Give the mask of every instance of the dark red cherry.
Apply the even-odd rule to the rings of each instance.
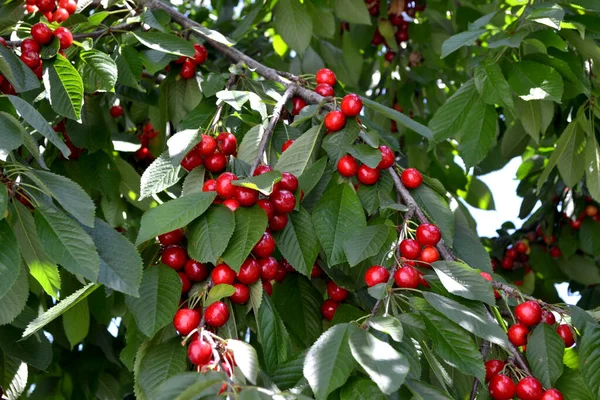
[[[252,284],[256,282],[260,279],[261,269],[259,263],[253,258],[247,258],[244,262],[240,268],[240,270],[237,274],[237,279],[242,283],[248,285]]]
[[[231,285],[234,283],[236,275],[235,271],[226,264],[219,264],[212,270],[211,274],[211,278],[214,285],[221,284],[226,284]]]
[[[186,250],[182,247],[178,245],[173,245],[164,249],[161,258],[161,262],[176,270],[182,269],[187,261],[187,254]]]

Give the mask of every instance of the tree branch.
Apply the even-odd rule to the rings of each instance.
[[[516,298],[520,299],[521,298],[534,301],[538,303],[543,307],[553,310],[559,313],[565,313],[564,309],[555,306],[542,301],[534,297],[521,293],[519,290],[501,282],[495,281],[491,282],[495,289],[501,290],[507,294],[507,296]]]
[[[480,351],[483,359],[484,361],[490,349],[491,345],[490,341],[484,340],[481,344]],[[480,382],[477,376],[474,380],[470,396],[470,400],[475,400]]]

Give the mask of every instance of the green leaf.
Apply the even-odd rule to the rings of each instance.
[[[314,393],[317,400],[326,399],[328,395],[336,389],[344,384],[353,370],[356,363],[352,355],[349,342],[350,337],[359,329],[354,324],[340,324],[332,327],[322,334],[309,350],[306,356],[303,369],[303,373],[310,385]]]
[[[182,196],[188,196],[186,195],[201,193],[203,188],[205,174],[205,170],[203,166],[198,166],[191,171],[187,174],[182,185]]]
[[[52,205],[41,204],[36,208],[35,217],[35,224],[42,247],[53,260],[72,273],[80,275],[93,282],[97,280],[100,267],[100,260],[92,238],[85,232],[81,226],[60,210]]]
[[[577,120],[574,120],[566,127],[556,143],[556,148],[552,153],[544,170],[538,179],[537,186],[537,193],[539,193],[543,185],[547,180],[551,172],[558,163],[560,159],[566,159],[575,155],[573,152],[575,147],[575,143],[580,143],[580,138],[582,134],[581,129]]]
[[[259,372],[259,368],[258,357],[255,349],[247,343],[239,340],[229,339],[226,343],[226,347],[233,352],[233,353],[237,367],[241,370],[243,375],[251,384],[256,384]]]
[[[600,326],[588,323],[585,328],[585,332],[579,343],[580,370],[583,378],[593,397],[597,399],[600,394]]]
[[[138,245],[146,241],[159,235],[187,225],[205,212],[212,203],[216,196],[216,192],[202,192],[186,195],[169,201],[147,211],[142,217],[138,237],[135,243]]]
[[[404,114],[365,97],[361,97],[363,103],[366,107],[370,108],[384,116],[393,120],[399,124],[411,130],[428,139],[431,139],[435,136],[431,129],[417,122]]]
[[[511,90],[505,78],[499,65],[491,58],[486,58],[483,63],[475,68],[475,85],[481,96],[481,99],[487,104],[493,105],[497,104],[505,107],[514,108],[514,103],[511,94]]]
[[[376,338],[371,334],[361,329],[355,329],[350,338],[349,343],[352,354],[354,358],[366,371],[382,392],[389,395],[398,390],[404,382],[409,370],[409,364],[406,358],[395,350],[391,345]]]
[[[147,351],[143,356],[139,365],[139,369],[137,381],[142,390],[150,398],[154,398],[150,396],[164,381],[187,369],[187,364],[186,347],[182,346],[180,338],[174,338],[159,344],[150,346]]]
[[[2,187],[0,187],[0,220],[4,219],[5,217],[5,213],[6,213],[9,201],[8,195],[8,191],[6,187],[7,186],[2,185]]]
[[[457,256],[471,266],[484,272],[493,273],[492,266],[489,254],[481,242],[477,233],[470,226],[464,214],[460,208],[457,208],[454,213],[454,236],[453,247]]]
[[[358,0],[334,0],[333,6],[335,14],[340,19],[352,23],[358,24],[371,25],[371,19],[364,1]]]
[[[127,46],[118,48],[115,62],[118,68],[118,82],[124,85],[139,90],[137,91],[145,92],[145,90],[140,83],[143,71],[143,65],[139,54],[136,49],[130,46]]]
[[[87,337],[89,331],[90,321],[90,314],[87,299],[85,298],[75,304],[62,315],[63,327],[67,338],[72,349]]]
[[[181,168],[179,165],[173,166],[167,152],[164,152],[146,169],[142,175],[140,183],[140,200],[144,199],[162,191],[170,187],[179,181]]]
[[[366,219],[360,201],[351,187],[347,184],[341,184],[330,187],[324,194],[313,211],[312,218],[315,231],[323,250],[327,256],[328,264],[333,265],[340,264],[346,260],[346,256],[344,252],[344,244],[347,239],[353,235],[357,230],[366,226]]]
[[[357,144],[359,145],[354,145],[348,148],[348,152],[357,159],[371,168],[376,168],[381,161],[382,156],[381,152],[378,148],[374,148],[366,144]]]
[[[438,261],[431,264],[441,282],[448,291],[453,294],[471,300],[475,300],[483,302],[491,306],[495,306],[495,301],[491,284],[480,275],[478,271],[463,263],[450,261]]]
[[[142,277],[143,264],[142,260],[136,248],[128,239],[118,232],[105,222],[96,218],[94,229],[86,229],[92,238],[99,254],[100,258],[100,268],[98,278],[99,282],[110,288],[129,295],[138,296],[138,291]]]
[[[217,206],[209,207],[207,212],[203,214],[189,226],[187,234],[188,238],[188,251],[192,259],[202,262],[208,262],[216,264],[218,259],[223,253],[227,247],[235,228],[235,222],[234,215],[227,207]]]
[[[290,359],[283,363],[279,364],[276,370],[270,374],[270,377],[280,390],[286,390],[296,385],[303,377],[303,366],[305,358],[305,353],[298,353],[295,357]]]
[[[319,251],[319,243],[314,231],[310,214],[301,206],[298,212],[290,212],[288,222],[283,231],[275,233],[275,237],[278,249],[286,260],[290,263],[295,270],[306,276],[310,276],[311,272]]]
[[[600,149],[597,142],[591,138],[589,143],[585,147],[585,152],[584,156],[586,168],[585,167],[586,185],[591,195],[596,201],[600,202]]]
[[[592,285],[600,283],[600,272],[594,261],[582,255],[575,255],[569,259],[568,264],[562,263],[564,262],[559,263],[560,268],[565,275],[571,280],[584,285]]]
[[[429,123],[429,127],[432,132],[432,136],[436,142],[440,142],[449,138],[457,134],[464,126],[470,109],[475,103],[479,97],[473,78],[463,84],[459,89],[440,106]]]
[[[437,225],[441,231],[443,240],[447,246],[452,246],[454,234],[454,217],[445,198],[426,185],[422,185],[415,189],[411,190],[411,193],[420,207],[423,209],[431,221]]]
[[[468,185],[465,192],[459,189],[458,194],[469,204],[474,207],[484,210],[495,210],[495,205],[492,192],[485,183],[476,177],[470,175]]]
[[[304,171],[308,166],[312,159],[312,154],[318,150],[316,150],[320,135],[319,135],[321,126],[314,126],[300,136],[281,156],[275,165],[274,169],[278,171],[291,173],[296,176],[301,176]]]
[[[180,56],[193,57],[195,53],[195,51],[192,43],[182,38],[172,34],[152,31],[150,32],[132,32],[133,36],[141,43],[150,49],[169,54]]]
[[[517,94],[521,98],[526,101],[535,100],[551,100],[560,104],[563,91],[563,82],[561,76],[554,68],[532,61],[522,61],[515,64],[509,75],[509,84]]]
[[[351,267],[357,265],[368,258],[378,254],[385,242],[389,234],[390,230],[387,225],[373,225],[360,228],[355,231],[353,235],[349,237],[344,241],[343,246],[348,262]]]
[[[203,305],[206,307],[213,303],[230,296],[234,294],[236,290],[233,286],[226,284],[218,284],[211,288],[207,296],[207,298]]]
[[[36,333],[78,303],[84,299],[95,290],[100,287],[100,285],[90,283],[57,303],[52,307],[29,323],[22,335],[22,338],[25,339]]]
[[[557,30],[560,30],[560,24],[564,17],[565,13],[562,7],[556,4],[551,4],[553,5],[547,6],[537,7],[533,9],[529,15],[527,15],[526,19],[534,21],[540,24],[545,25]]]
[[[446,393],[442,393],[439,388],[433,386],[418,380],[410,379],[406,381],[406,385],[414,395],[414,400],[449,400],[453,397],[449,397]]]
[[[327,158],[325,155],[305,170],[298,178],[299,183],[299,187],[303,190],[306,195],[318,184],[325,171],[327,167]]]
[[[160,384],[152,394],[152,400],[183,400],[206,397],[212,395],[220,390],[222,384],[227,381],[224,374],[219,372],[210,371],[200,374],[196,372],[183,372],[173,376]]]
[[[274,185],[281,180],[282,176],[280,172],[276,171],[271,171],[257,176],[249,177],[245,179],[231,181],[234,186],[239,186],[249,188],[258,191],[264,195],[267,196],[271,194],[273,190]]]
[[[381,332],[388,334],[391,338],[397,342],[401,342],[403,335],[403,330],[402,325],[398,319],[392,316],[375,316],[369,319],[369,327]]]
[[[565,368],[563,373],[556,383],[555,388],[559,390],[563,395],[565,399],[592,400],[595,398],[590,393],[585,382],[584,381],[579,369],[575,369]]]
[[[90,92],[101,91],[112,91],[117,81],[118,73],[117,64],[106,53],[96,50],[89,50],[80,52],[80,57],[86,67],[82,69],[82,75],[86,76],[85,83],[90,83],[90,85],[86,85],[86,91]]]
[[[30,68],[26,66],[12,50],[1,45],[0,52],[0,72],[13,86],[16,92],[19,93],[37,89],[40,85],[39,80]]]
[[[320,309],[322,302],[322,296],[309,279],[298,274],[290,274],[280,283],[275,285],[271,300],[279,312],[279,314],[292,333],[301,340],[304,345],[308,347],[319,337],[322,332],[322,323]]]
[[[170,323],[178,307],[181,290],[181,282],[179,277],[174,270],[164,265],[155,265],[147,268],[144,272],[139,290],[139,297],[125,296],[125,302],[135,318],[136,324],[140,331],[148,337],[152,337],[159,329]]]
[[[130,164],[119,157],[115,157],[114,161],[121,177],[119,188],[120,192],[126,200],[136,207],[144,211],[148,209],[152,203],[152,199],[148,199],[140,200],[140,196],[141,178],[131,164]]]
[[[322,142],[322,148],[326,151],[329,158],[335,166],[341,157],[348,153],[348,152],[355,143],[360,134],[360,125],[352,123],[353,124],[347,124],[342,130],[335,132],[335,134],[326,135]],[[286,150],[285,154],[290,150]]]
[[[20,338],[20,329],[13,326],[2,326],[0,329],[0,349],[2,350],[4,357],[9,357],[20,360],[42,371],[46,370],[50,365],[52,361],[52,346],[44,334],[37,337],[24,340]]]
[[[530,366],[535,377],[539,379],[543,386],[548,388],[553,387],[557,380],[563,372],[563,355],[565,347],[564,342],[552,326],[542,323],[537,326],[532,332],[527,343],[527,358]]]
[[[198,129],[186,129],[176,133],[172,136],[171,136],[167,142],[168,152],[169,157],[173,166],[179,165],[184,158],[195,146],[201,142],[202,138],[201,134]]]
[[[24,309],[28,298],[29,293],[28,274],[26,268],[20,268],[19,275],[14,283],[4,295],[0,296],[0,303],[3,305],[0,308],[0,325],[10,324]]]
[[[276,370],[278,365],[288,359],[291,353],[291,343],[289,335],[282,320],[269,297],[264,296],[257,314],[258,339],[262,346],[265,364],[267,371],[271,372]]]
[[[239,146],[237,158],[250,164],[258,157],[258,147],[266,126],[265,124],[258,124],[249,129],[244,136]]]
[[[237,272],[250,253],[255,244],[260,240],[267,226],[268,220],[265,212],[257,205],[252,207],[240,207],[234,212],[235,222],[235,228],[228,245],[222,256],[223,260],[234,270]]]
[[[467,168],[477,165],[484,160],[496,142],[497,124],[498,116],[494,107],[480,101],[473,104],[468,114],[462,129],[457,135],[459,138],[459,150]]]
[[[280,0],[277,5],[274,11],[275,19],[275,26],[276,30],[290,47],[302,55],[309,45],[313,30],[313,25],[312,20],[305,6],[297,0]]]
[[[461,303],[452,299],[430,292],[424,292],[423,296],[428,303],[439,312],[452,321],[473,334],[494,344],[501,346],[505,349],[509,349],[507,336],[500,326],[493,322],[488,318],[488,312],[484,305],[476,302],[465,302]]]
[[[465,46],[469,46],[475,44],[475,42],[482,34],[486,32],[486,29],[479,29],[472,31],[467,31],[456,34],[447,39],[442,45],[441,50],[441,58],[444,58],[450,54],[461,48]]]
[[[198,24],[193,26],[192,29],[204,35],[211,39],[216,41],[229,47],[233,46],[236,42],[227,37],[223,35],[219,32]]]
[[[327,8],[324,8],[320,5],[316,5],[310,1],[305,3],[308,7],[308,11],[312,19],[313,31],[316,35],[329,39],[333,38],[335,33],[336,27],[335,19],[331,9]]]
[[[44,62],[44,71],[43,80],[46,91],[49,95],[50,102],[55,112],[72,120],[80,120],[84,97],[83,83],[81,77],[77,71],[67,59],[59,54],[52,60],[48,60]]]
[[[18,120],[8,113],[0,111],[0,131],[2,131],[2,136],[0,136],[0,160],[6,161],[7,157],[11,152],[21,146],[23,142],[23,136],[28,134]]]

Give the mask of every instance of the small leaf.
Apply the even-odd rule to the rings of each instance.
[[[557,380],[563,372],[563,356],[565,345],[563,341],[553,327],[544,323],[540,323],[532,332],[527,342],[527,358],[530,366],[535,377],[538,378],[544,387],[553,387]]]
[[[454,211],[454,234],[453,247],[457,256],[471,266],[484,272],[493,273],[492,266],[489,254],[481,242],[477,233],[469,225],[468,221],[460,207]]]
[[[354,145],[349,148],[348,152],[357,159],[371,168],[376,168],[381,161],[382,156],[381,152],[378,148],[374,148],[366,144],[357,144],[359,145]]]
[[[44,335],[39,335],[39,337],[29,338],[26,340],[20,338],[20,329],[10,325],[0,326],[0,347],[6,360],[9,356],[12,359],[20,360],[44,372],[50,365],[52,361],[52,346]]]
[[[44,69],[43,80],[46,91],[50,96],[50,102],[55,112],[72,120],[80,120],[83,103],[83,83],[81,77],[77,71],[67,59],[59,54],[52,60],[48,60],[44,62]]]
[[[171,400],[178,399],[182,400],[199,396],[206,397],[218,392],[225,381],[226,383],[226,378],[223,373],[214,371],[208,371],[201,374],[194,372],[183,372],[173,376],[166,380],[160,382],[160,384],[152,394],[152,400]]]
[[[561,76],[554,68],[532,61],[522,61],[515,64],[509,75],[509,84],[517,94],[521,98],[526,101],[535,100],[543,100],[547,99],[555,102],[560,103],[563,92],[563,82]]]
[[[453,136],[460,131],[465,124],[469,111],[479,97],[474,81],[471,79],[463,84],[458,90],[439,107],[430,121],[429,126],[432,132],[432,136],[436,142],[440,142]]]
[[[600,149],[598,146],[597,142],[593,141],[592,143],[588,143],[585,147],[585,165],[587,166],[585,170],[587,187],[592,197],[598,202],[600,202]]]
[[[490,58],[486,58],[482,64],[475,68],[475,85],[480,94],[483,101],[487,104],[493,105],[498,104],[505,107],[514,108],[514,103],[511,94],[511,90],[507,81],[505,78],[499,65]]]
[[[600,360],[600,328],[599,326],[588,323],[585,328],[585,332],[579,344],[580,369],[583,378],[594,399],[600,397],[600,370],[599,366]]]
[[[142,76],[143,66],[139,53],[132,46],[124,46],[126,47],[121,47],[117,50],[116,63],[118,70],[118,82],[124,85],[139,90],[137,91],[146,92],[140,82]]]
[[[465,46],[469,46],[475,44],[475,42],[482,34],[486,32],[486,29],[479,29],[472,31],[467,31],[456,34],[447,39],[442,45],[441,50],[441,58],[444,58],[450,54],[461,48]]]
[[[365,97],[361,97],[364,105],[385,116],[393,120],[411,130],[428,139],[432,139],[434,135],[432,131],[427,127],[415,121],[409,117],[393,109]]]
[[[274,185],[281,180],[281,173],[277,171],[271,171],[260,175],[232,181],[233,186],[239,186],[249,188],[258,191],[264,195],[267,196],[271,194],[273,190]]]
[[[8,113],[0,111],[0,131],[4,132],[0,138],[0,160],[6,161],[9,154],[14,150],[21,146],[23,142],[23,136],[28,134],[18,120]]]
[[[268,296],[264,296],[257,314],[258,339],[262,346],[265,365],[269,372],[276,370],[278,365],[287,360],[291,352],[291,343],[289,335],[284,325],[282,320],[270,299]]]
[[[26,268],[20,268],[19,276],[14,283],[3,296],[0,297],[0,303],[3,305],[0,308],[0,325],[4,325],[10,323],[24,310],[29,293],[28,274]]]
[[[356,265],[370,257],[378,254],[385,242],[389,234],[390,230],[387,225],[371,225],[359,229],[345,241],[343,247],[349,263],[351,267]]]
[[[131,164],[130,164],[119,157],[115,157],[114,161],[121,177],[119,188],[120,193],[122,194],[124,199],[143,211],[147,210],[154,201],[151,199],[140,200],[140,196],[141,178]]]
[[[179,165],[173,166],[168,156],[168,152],[164,152],[146,169],[142,175],[140,183],[140,200],[144,199],[162,191],[170,187],[179,181],[181,168]]]
[[[235,228],[228,246],[222,256],[223,260],[235,271],[238,272],[242,264],[248,256],[254,246],[261,238],[267,226],[268,220],[265,212],[259,206],[254,206],[249,208],[243,207],[238,208],[234,213],[235,221]]]
[[[159,32],[131,32],[142,44],[151,49],[165,53],[180,56],[193,57],[195,53],[194,47],[191,42],[172,34]]]
[[[314,231],[313,224],[310,214],[302,207],[298,211],[288,214],[289,218],[288,222],[283,230],[274,234],[278,249],[286,260],[290,263],[295,270],[308,277],[311,272],[319,251],[319,243]]]
[[[198,129],[187,129],[178,132],[171,136],[167,142],[168,152],[169,157],[173,166],[178,166],[191,149],[201,142],[202,136]]]
[[[218,284],[211,288],[209,292],[206,300],[203,305],[206,307],[213,303],[230,296],[234,294],[236,290],[233,286],[226,284]]]
[[[218,259],[223,253],[227,247],[235,228],[235,220],[234,215],[228,208],[219,206],[209,207],[208,211],[200,216],[197,220],[192,223],[188,229],[188,251],[191,257],[196,260],[202,262],[208,262],[216,264]]]
[[[183,182],[182,187],[182,196],[204,192],[202,191],[204,182],[205,170],[203,166],[198,166],[188,173]]]
[[[403,333],[403,329],[401,324],[399,320],[392,316],[375,316],[369,319],[369,327],[381,332],[388,334],[392,339],[398,342],[402,342]]]
[[[304,171],[309,165],[312,159],[312,154],[316,151],[319,138],[320,126],[314,126],[300,136],[281,156],[275,165],[274,169],[278,171],[291,173],[296,176],[301,176]]]
[[[216,41],[229,47],[230,47],[236,44],[236,42],[218,32],[218,31],[210,29],[202,25],[194,25],[192,29],[211,39]]]
[[[236,364],[240,369],[245,377],[250,383],[255,384],[259,373],[259,365],[256,350],[251,345],[239,340],[229,339],[226,343],[226,347],[233,352]]]
[[[239,146],[237,158],[249,164],[253,163],[258,156],[258,147],[263,134],[267,124],[258,124],[249,129],[244,136]]]
[[[494,106],[486,104],[482,102],[476,102],[471,108],[468,114],[463,127],[457,134],[459,141],[459,150],[467,168],[477,165],[484,160],[496,142],[497,126],[498,116]]]
[[[85,298],[73,305],[73,306],[63,314],[63,325],[66,336],[72,349],[87,337],[89,331],[90,321],[90,316],[87,298]]]
[[[491,284],[480,275],[478,271],[473,269],[467,265],[459,262],[445,261],[438,261],[431,264],[443,285],[452,294],[471,300],[475,300],[483,302],[494,307],[495,301]]]
[[[117,64],[107,54],[97,50],[89,50],[80,52],[80,57],[86,67],[84,69],[85,75],[89,75],[85,82],[91,82],[95,84],[87,88],[87,91],[92,92],[99,90],[109,91],[113,90],[117,81],[118,73]]]

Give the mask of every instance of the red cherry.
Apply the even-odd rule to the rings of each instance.
[[[282,153],[286,151],[286,150],[296,141],[292,139],[288,139],[282,146],[281,151]]]
[[[401,176],[401,180],[405,187],[410,189],[414,189],[418,187],[422,184],[423,179],[421,173],[417,169],[413,168],[407,168],[402,172]]]
[[[395,282],[397,287],[402,288],[412,288],[414,289],[418,287],[419,283],[419,276],[418,272],[413,268],[408,266],[406,267],[402,267],[396,270],[394,277]]]
[[[513,259],[513,260],[517,258],[518,257],[518,253],[516,249],[517,248],[511,248],[506,251],[505,256],[506,257]]]
[[[514,264],[514,260],[510,258],[506,257],[504,257],[501,261],[501,265],[503,269],[508,270],[512,269]]]
[[[315,88],[315,92],[324,97],[333,97],[335,94],[333,87],[327,84],[318,84]]]
[[[506,375],[499,374],[490,379],[489,390],[492,399],[497,400],[509,400],[514,397],[516,388],[514,382]]]
[[[218,301],[211,304],[206,308],[205,313],[205,320],[207,324],[213,327],[219,327],[224,325],[228,321],[229,317],[229,310],[225,303]]]
[[[248,302],[250,295],[249,288],[245,285],[240,283],[236,283],[232,286],[235,288],[235,293],[229,297],[232,303],[237,304],[245,304]]]
[[[280,263],[277,272],[277,273],[274,279],[275,281],[280,283],[281,282],[284,280],[288,272],[288,270],[281,264]]]
[[[181,162],[181,165],[185,170],[190,171],[197,167],[201,165],[203,165],[203,160],[201,156],[196,152],[193,150],[189,152],[188,152]]]
[[[322,268],[316,263],[313,266],[312,270],[311,268],[311,278],[318,278],[323,276],[324,272]]]
[[[564,398],[562,394],[559,390],[552,388],[547,390],[546,390],[541,399],[542,400],[564,400]]]
[[[549,325],[553,325],[556,323],[556,319],[554,315],[551,311],[547,310],[543,312],[542,319],[544,322],[545,323]]]
[[[340,302],[344,300],[348,297],[349,293],[346,289],[340,287],[332,281],[331,281],[327,283],[327,292],[330,298],[333,300]]]
[[[493,281],[492,277],[489,273],[481,271],[480,274],[483,278],[491,282],[492,281]],[[499,299],[501,296],[499,292],[495,289],[494,288],[494,293],[495,299]]]
[[[359,182],[366,185],[371,185],[375,184],[378,180],[381,172],[377,169],[368,167],[365,163],[358,168],[357,177]]]
[[[393,51],[387,51],[384,56],[385,60],[389,62],[389,63],[393,62],[394,59],[396,55],[397,54]]]
[[[196,74],[196,68],[194,63],[189,59],[187,59],[183,64],[181,69],[180,72],[180,76],[184,79],[189,79],[193,78]]]
[[[208,135],[202,134],[201,138],[201,142],[197,144],[193,149],[201,155],[205,157],[213,154],[217,148],[217,144],[216,140],[212,137]]]
[[[321,307],[321,311],[323,318],[324,318],[329,321],[333,320],[336,311],[339,306],[339,303],[331,299],[326,299],[328,300],[325,300]]]
[[[214,173],[218,173],[222,171],[226,168],[227,163],[227,159],[224,154],[219,153],[215,153],[210,155],[205,158],[203,164],[206,169],[210,172]]]
[[[273,295],[272,294],[273,288],[271,282],[269,281],[264,280],[263,282],[262,280],[262,285],[265,292],[269,296]]]
[[[565,324],[562,324],[557,327],[557,332],[561,338],[562,338],[565,343],[565,347],[569,348],[573,346],[575,343],[574,336],[573,338],[573,333],[569,325]]]
[[[348,117],[354,117],[358,115],[362,109],[363,105],[361,98],[355,94],[347,94],[342,100],[341,105],[341,109],[344,115]]]
[[[253,189],[244,187],[236,187],[235,198],[241,206],[246,207],[250,207],[258,202],[259,192]]]
[[[40,60],[39,53],[33,51],[29,51],[21,54],[20,58],[29,68],[34,69],[38,67],[40,63]]]
[[[159,241],[162,245],[167,246],[169,246],[180,243],[183,239],[184,238],[184,234],[182,229],[175,229],[175,230],[168,232],[158,236]]]
[[[520,400],[541,400],[543,393],[543,389],[541,384],[539,380],[532,376],[528,376],[520,380],[517,384],[516,389],[516,393]]]
[[[209,273],[208,267],[204,264],[192,259],[188,259],[184,267],[184,271],[187,276],[191,280],[195,282],[199,282],[204,280],[208,277]]]
[[[509,339],[512,344],[518,347],[521,346],[526,345],[527,341],[527,336],[529,333],[529,329],[524,325],[520,323],[516,323],[509,328],[507,333]]]
[[[404,20],[401,14],[391,14],[387,16],[392,25],[397,26],[401,25]]]
[[[193,340],[190,344],[187,350],[188,357],[191,362],[195,365],[199,366],[203,366],[209,363],[212,357],[212,348],[210,344],[204,341],[197,340]]]
[[[123,107],[119,105],[115,105],[110,108],[110,115],[114,118],[118,118],[122,116],[123,114]]]
[[[404,239],[400,244],[400,251],[402,256],[410,260],[417,260],[421,252],[421,247],[417,240],[411,239]]]
[[[271,171],[273,170],[270,166],[266,165],[261,165],[257,167],[253,174],[253,176],[258,176]]]
[[[338,131],[344,127],[346,120],[344,115],[341,111],[335,110],[337,111],[332,111],[327,114],[324,121],[325,126],[329,132],[334,132]]]
[[[331,70],[327,68],[323,68],[316,72],[316,82],[319,84],[326,84],[332,86],[336,85],[336,77],[335,73]]]
[[[161,259],[162,263],[163,263],[176,270],[182,269],[187,261],[187,254],[186,250],[182,247],[178,245],[173,245],[164,249]]]
[[[435,246],[441,239],[441,233],[438,227],[433,224],[428,223],[419,225],[416,231],[416,236],[419,243],[424,246]]]
[[[404,42],[408,41],[409,38],[408,31],[398,30],[395,35],[397,41],[400,42]]]
[[[585,214],[589,217],[593,217],[597,215],[598,213],[598,208],[594,205],[587,205],[584,210]]]
[[[369,7],[368,11],[371,16],[375,16],[379,15],[380,7],[378,2],[375,2],[373,6]]]
[[[237,187],[232,184],[232,181],[238,179],[236,175],[230,172],[225,172],[218,177],[216,181],[216,190],[219,196],[225,199],[234,197],[237,189]]]
[[[175,328],[181,335],[186,336],[192,331],[198,327],[201,319],[201,315],[198,311],[190,309],[179,309],[176,313],[174,317],[173,324]]]
[[[252,250],[252,254],[259,258],[263,258],[271,256],[275,249],[276,245],[275,240],[269,232],[264,232],[262,237],[256,244]]]
[[[393,166],[395,161],[395,157],[394,153],[390,147],[383,145],[378,147],[382,155],[382,158],[380,162],[377,167],[379,169],[385,169],[389,168]]]
[[[37,23],[32,26],[31,30],[31,34],[34,41],[38,43],[39,45],[43,45],[47,44],[51,41],[53,37],[53,33],[51,29],[46,25],[42,23]]]
[[[306,101],[302,98],[295,95],[292,99],[293,108],[292,111],[292,115],[299,115],[300,111],[307,105]]]
[[[429,264],[431,264],[439,260],[439,253],[437,249],[435,247],[431,246],[427,246],[422,249],[421,254],[418,260],[423,262],[425,267],[429,267]]]
[[[55,0],[37,0],[36,2],[36,6],[37,6],[40,12],[45,13],[50,12],[54,10],[56,6]]]
[[[425,278],[423,273],[419,272],[419,284],[427,288],[431,287]]]
[[[559,247],[557,246],[555,246],[551,248],[549,252],[550,256],[554,258],[560,258],[562,254],[562,253]]]
[[[41,49],[40,45],[37,42],[30,38],[26,38],[28,39],[24,39],[21,43],[21,52],[23,53],[32,52],[39,53]]]
[[[261,270],[260,279],[269,281],[275,279],[279,266],[279,262],[273,257],[265,257],[267,258],[262,258],[258,260]]]
[[[60,0],[59,3],[59,8],[67,9],[65,10],[70,14],[72,14],[76,12],[77,6],[77,2],[74,0]]]
[[[520,304],[515,307],[515,315],[517,320],[521,323],[527,326],[531,327],[537,325],[542,319],[542,310],[540,306],[537,302],[529,300]]]
[[[189,278],[185,273],[181,272],[178,273],[182,287],[182,291],[181,289],[182,294],[183,294],[187,293],[190,289],[191,287],[191,283]]]
[[[217,180],[211,179],[204,182],[202,190],[203,192],[207,192],[216,191],[216,181]]]
[[[58,8],[53,14],[52,18],[53,22],[59,23],[59,24],[63,22],[68,19],[69,15],[69,13],[66,9],[62,8]]]
[[[239,271],[237,275],[237,279],[242,283],[248,285],[252,284],[256,282],[260,279],[261,269],[259,263],[255,259],[251,258],[247,258],[241,266]]]
[[[364,278],[366,283],[368,287],[372,287],[378,284],[382,283],[386,283],[389,279],[390,274],[388,270],[382,266],[376,265],[369,268],[366,272]]]
[[[274,193],[269,197],[275,209],[276,213],[287,214],[293,211],[295,207],[296,203],[296,199],[293,193],[287,190],[279,190],[278,192]]]
[[[489,382],[491,378],[500,373],[503,369],[505,364],[504,361],[496,359],[492,359],[485,362],[486,373],[485,378],[485,382]]]
[[[73,41],[73,37],[71,32],[68,28],[62,27],[60,27],[55,29],[54,34],[59,40],[60,44],[60,49],[62,50],[66,49],[72,45]]]
[[[0,87],[0,91],[5,94],[15,95],[16,93],[16,91],[11,83],[6,79],[2,82],[2,83]]]
[[[579,230],[581,227],[582,221],[578,219],[576,220],[571,220],[570,223],[570,227],[574,230]],[[548,392],[547,390],[546,394]]]
[[[257,202],[258,206],[264,210],[267,215],[268,219],[271,220],[275,214],[275,210],[273,205],[269,200],[265,199],[262,199]]]
[[[518,253],[523,254],[527,253],[528,249],[529,251],[529,247],[525,242],[521,241],[519,241],[515,244],[515,248]]]
[[[357,174],[358,168],[358,164],[355,158],[349,154],[340,158],[337,164],[337,169],[340,174],[345,177],[351,177]]]
[[[193,63],[193,64],[198,65],[202,64],[207,60],[208,54],[207,49],[201,44],[194,44],[195,53],[194,57],[190,59]]]
[[[235,153],[237,149],[237,141],[236,137],[232,134],[228,132],[222,132],[218,135],[217,140],[217,146],[220,152],[226,155],[230,155]]]
[[[280,189],[287,190],[293,193],[297,190],[299,183],[297,178],[292,174],[288,172],[283,172],[282,174],[282,178],[280,182]]]
[[[211,278],[214,285],[221,284],[226,284],[231,285],[234,283],[236,275],[235,271],[226,264],[219,264],[212,270],[211,274]]]
[[[269,227],[273,232],[281,231],[286,227],[288,220],[288,215],[286,214],[281,214],[277,215],[277,214],[273,216],[273,218],[269,220]]]

